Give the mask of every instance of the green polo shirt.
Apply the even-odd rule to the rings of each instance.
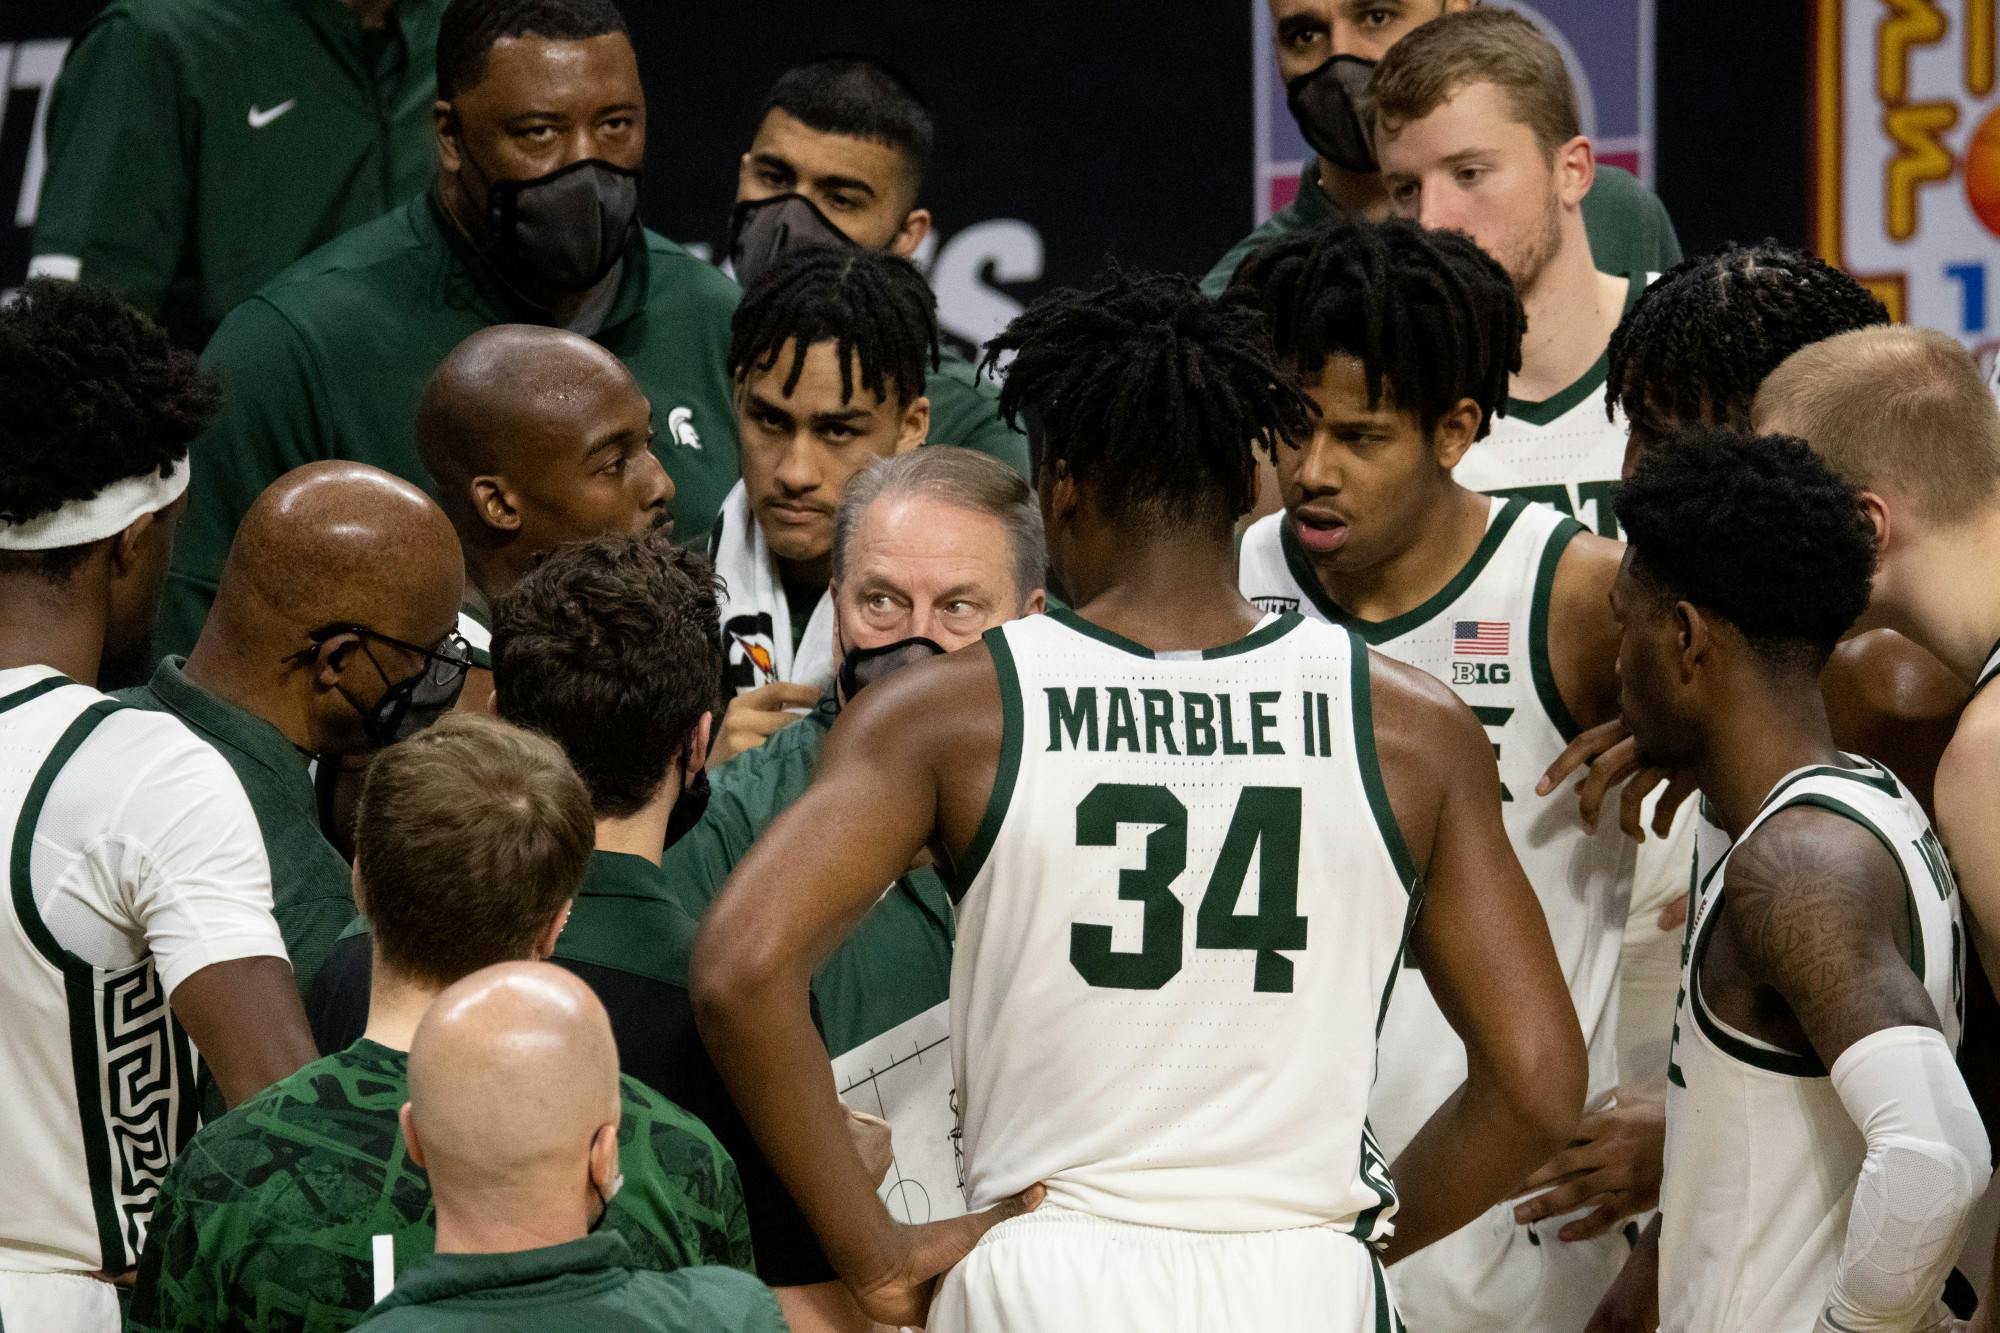
[[[364,31],[343,0],[115,0],[87,27],[71,48],[48,103],[48,164],[32,246],[37,269],[106,284],[199,344],[230,311],[297,258],[420,191],[437,170],[432,128],[437,28],[446,0],[399,0],[381,31]]]
[[[203,358],[223,379],[226,394],[221,416],[194,445],[188,508],[180,526],[157,636],[162,651],[185,652],[197,637],[237,523],[270,481],[307,462],[338,458],[369,463],[428,487],[413,434],[416,405],[433,368],[464,338],[497,322],[547,322],[509,302],[427,192],[302,259],[228,316]],[[594,339],[623,360],[651,402],[657,432],[654,448],[674,483],[678,538],[690,544],[704,538],[739,471],[732,391],[723,366],[738,289],[723,273],[654,233],[646,232],[627,249],[619,290]]]
[[[193,684],[184,673],[184,659],[171,656],[159,664],[149,684],[120,691],[116,697],[135,707],[172,714],[218,751],[236,773],[256,815],[270,866],[274,911],[302,996],[355,912],[349,864],[323,836],[306,758],[272,724]]]
[[[1680,261],[1682,254],[1671,220],[1659,199],[1632,175],[1620,168],[1599,164],[1592,187],[1583,200],[1582,211],[1596,269],[1607,273],[1662,272]],[[1256,248],[1274,238],[1303,231],[1336,215],[1337,207],[1321,187],[1310,161],[1293,204],[1279,211],[1225,254],[1203,279],[1200,289],[1211,297],[1222,294],[1244,259]]]
[[[939,877],[927,868],[901,877],[816,972],[811,985],[829,1054],[836,1057],[948,999],[954,926],[949,897]],[[775,733],[760,746],[717,767],[711,774],[711,800],[702,820],[665,852],[660,870],[690,917],[698,920],[755,839],[804,792],[838,708],[828,698],[809,715]]]
[[[973,364],[949,350],[943,354],[939,368],[927,377],[926,394],[930,401],[931,417],[926,443],[964,447],[996,458],[1030,481],[1026,436],[1009,428],[998,414],[998,391],[991,380],[978,375]]]
[[[376,1333],[546,1333],[550,1330],[701,1330],[705,1333],[784,1333],[787,1327],[771,1291],[746,1273],[726,1268],[695,1268],[664,1274],[631,1270],[628,1247],[619,1235],[599,1232],[556,1246],[504,1254],[437,1254],[403,1276],[392,1292],[374,1307],[361,1327]]]

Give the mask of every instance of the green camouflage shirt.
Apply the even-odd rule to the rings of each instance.
[[[430,1257],[436,1236],[427,1177],[406,1155],[397,1114],[407,1095],[407,1055],[365,1039],[299,1070],[201,1131],[178,1158],[160,1189],[127,1325],[131,1330],[292,1330],[309,1333],[353,1328],[376,1299],[375,1238],[391,1237],[396,1272]],[[752,1267],[747,1217],[734,1164],[701,1123],[632,1079],[624,1079],[619,1161],[626,1183],[613,1201],[604,1225],[626,1238],[635,1268],[667,1271],[706,1264]]]

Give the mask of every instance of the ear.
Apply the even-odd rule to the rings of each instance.
[[[1587,136],[1577,135],[1556,150],[1555,161],[1558,194],[1565,207],[1579,206],[1594,182],[1595,169],[1594,150]]]
[[[573,899],[565,902],[562,908],[541,931],[534,942],[534,961],[544,962],[551,956],[562,932],[566,925],[573,907]]]
[[[1023,605],[1022,616],[1029,616],[1042,614],[1046,611],[1047,603],[1047,596],[1045,588],[1036,588]]]
[[[614,1122],[600,1126],[592,1138],[589,1155],[589,1170],[591,1179],[600,1193],[608,1198],[612,1194],[614,1182],[619,1173],[618,1124]]]
[[[367,914],[366,903],[366,894],[357,864],[350,872],[350,891],[357,913],[365,918]]]
[[[1080,506],[1081,500],[1076,479],[1067,462],[1063,460],[1057,460],[1047,465],[1048,516],[1065,522],[1074,518]]]
[[[907,259],[913,257],[931,232],[933,218],[929,209],[912,209],[906,216],[896,235],[890,241],[888,249],[891,254]]]
[[[335,691],[340,677],[353,654],[359,649],[361,641],[357,635],[349,632],[331,636],[322,642],[311,664],[314,686],[321,691]]]
[[[462,169],[460,129],[459,120],[454,107],[450,101],[439,99],[433,103],[433,130],[440,170],[445,175],[455,175]]]
[[[153,530],[158,518],[157,513],[148,513],[140,516],[112,539],[110,549],[111,567],[114,577],[127,577],[140,565],[144,548],[153,535]]]
[[[699,772],[705,767],[711,743],[714,714],[711,710],[703,713],[696,724],[689,741],[692,761],[689,766],[689,775]]]
[[[1900,534],[1895,533],[1887,503],[1879,493],[1865,490],[1859,495],[1863,514],[1874,530],[1878,559],[1887,555],[1891,549],[1892,537]]]
[[[1679,663],[1680,678],[1684,684],[1692,681],[1697,670],[1704,663],[1712,644],[1712,631],[1701,612],[1690,603],[1682,601],[1676,603],[1673,613],[1677,624],[1680,648]]]
[[[502,533],[515,533],[521,528],[521,519],[517,506],[506,488],[504,479],[497,476],[487,475],[473,478],[469,485],[475,511],[486,526]]]
[[[895,451],[898,456],[905,454],[924,444],[927,439],[931,413],[930,401],[927,396],[919,396],[905,408],[901,419]]]
[[[1439,420],[1434,435],[1433,448],[1439,466],[1448,471],[1455,468],[1475,441],[1484,416],[1478,404],[1470,399],[1461,399]]]
[[[408,1156],[419,1168],[427,1168],[424,1152],[413,1115],[412,1104],[406,1100],[399,1109],[398,1118]]]

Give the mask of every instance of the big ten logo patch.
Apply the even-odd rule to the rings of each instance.
[[[1505,662],[1479,663],[1456,661],[1452,663],[1452,685],[1503,685],[1511,682],[1511,665]]]
[[[725,683],[731,695],[770,683],[778,678],[777,670],[773,620],[769,613],[760,612],[730,618],[723,627],[726,652]]]

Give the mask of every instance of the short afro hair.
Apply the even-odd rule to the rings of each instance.
[[[1468,238],[1456,232],[1426,230],[1407,220],[1370,223],[1339,219],[1274,240],[1253,252],[1237,270],[1226,299],[1259,309],[1269,318],[1277,357],[1310,379],[1335,354],[1361,361],[1373,409],[1385,394],[1398,410],[1415,413],[1427,433],[1461,400],[1472,399],[1482,412],[1478,435],[1483,438],[1495,413],[1504,410],[1510,373],[1519,370],[1526,319],[1519,297],[1506,271]]]
[[[768,93],[759,121],[775,110],[781,110],[814,131],[878,142],[896,150],[904,160],[913,193],[920,189],[935,147],[932,113],[912,82],[904,73],[885,61],[859,54],[837,53],[825,55],[785,71]]]
[[[708,559],[655,532],[637,537],[605,537],[567,543],[552,552],[493,607],[492,658],[497,711],[507,721],[545,733],[562,747],[588,790],[597,817],[630,817],[657,793],[672,762],[686,753],[702,714],[714,708],[719,695],[723,657],[715,575]]]
[[[1723,429],[1702,429],[1679,434],[1643,461],[1617,492],[1616,512],[1632,552],[1633,575],[1671,601],[1685,600],[1733,624],[1769,666],[1817,672],[1868,605],[1877,555],[1872,527],[1863,514],[1859,495],[1801,440],[1778,436],[1753,437]]]
[[[1794,352],[1835,335],[1891,322],[1882,302],[1846,274],[1810,254],[1769,240],[1752,247],[1731,243],[1714,252],[1684,260],[1651,283],[1615,329],[1607,351],[1607,416],[1620,407],[1635,430],[1658,439],[1695,425],[1748,429],[1752,403],[1763,380]]]
[[[105,288],[38,277],[30,280],[0,312],[0,522],[23,523],[42,517],[68,503],[89,499],[117,481],[148,475],[171,475],[187,458],[190,442],[208,426],[221,402],[220,385],[191,352],[175,346],[161,327]]]
[[[628,30],[613,0],[451,0],[440,20],[436,48],[437,97],[449,101],[462,89],[476,85],[484,75],[487,55],[500,40],[532,35],[555,41],[583,40]]]

